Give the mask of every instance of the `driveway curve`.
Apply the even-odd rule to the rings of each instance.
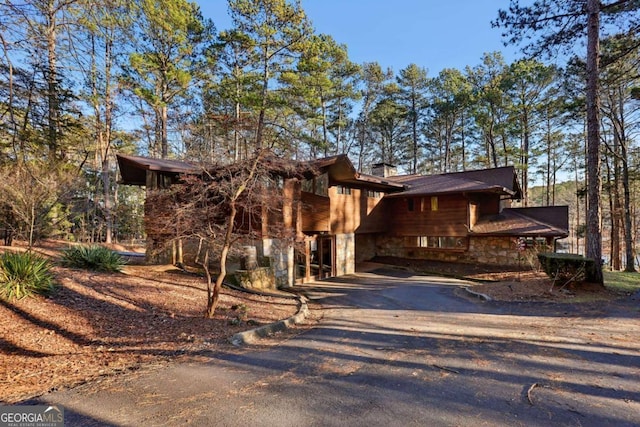
[[[45,395],[38,402],[64,405],[67,426],[82,425],[304,426],[475,425],[534,426],[625,426],[640,425],[640,328],[638,298],[624,304],[582,306],[485,302],[466,296],[460,288],[469,284],[457,280],[414,275],[401,271],[381,268],[371,272],[342,277],[303,286],[299,290],[321,306],[322,320],[310,330],[274,345],[249,347],[238,351],[216,351],[207,363],[178,364]]]

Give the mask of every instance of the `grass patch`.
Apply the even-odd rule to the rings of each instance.
[[[31,252],[5,252],[0,257],[0,297],[7,299],[19,299],[37,294],[45,294],[51,291],[54,286],[54,280],[50,271],[51,267],[49,261]]]
[[[604,271],[604,278],[605,286],[611,290],[617,292],[632,293],[640,290],[640,273],[618,272]]]
[[[64,250],[62,255],[61,264],[66,267],[77,268],[95,271],[110,272],[120,272],[126,263],[124,259],[117,253],[107,248],[99,246],[76,246]]]

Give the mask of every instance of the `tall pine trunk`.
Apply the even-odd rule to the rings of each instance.
[[[590,280],[603,285],[601,217],[600,204],[601,181],[600,170],[600,123],[599,118],[600,114],[599,83],[599,52],[600,0],[587,0],[587,52],[586,75],[586,104],[587,126],[587,169],[588,191],[587,230],[588,234],[586,256],[595,260],[595,270]]]
[[[168,108],[165,102],[161,107],[160,114],[161,112],[160,121],[161,143],[161,158],[164,159],[168,157],[169,150],[168,149]]]
[[[617,271],[621,269],[620,248],[620,228],[619,213],[617,208],[619,204],[618,199],[619,201],[617,186],[616,161],[616,145],[614,142],[613,161],[613,168],[609,161],[606,161],[606,168],[607,172],[606,177],[606,184],[605,188],[609,205],[610,216],[610,259],[609,264],[612,270]]]
[[[47,135],[50,160],[57,160],[58,152],[58,127],[59,113],[58,90],[57,59],[56,47],[57,37],[56,9],[54,0],[47,0],[46,21],[47,62],[46,76],[47,86],[47,104],[48,114],[47,121],[48,135]]]
[[[624,117],[624,102],[622,94],[622,89],[618,88],[618,97],[620,118],[619,129],[620,152],[623,195],[623,215],[624,229],[625,251],[625,271],[630,272],[635,272],[634,247],[631,207],[630,184],[627,146],[628,142],[626,135]]]
[[[263,135],[265,119],[265,115],[267,106],[268,86],[269,75],[268,52],[263,52],[264,58],[262,76],[261,102],[257,126],[255,144],[256,142],[256,150],[260,150],[263,145]]]
[[[614,143],[612,195],[613,199],[612,204],[613,208],[611,214],[612,219],[611,238],[612,242],[611,263],[612,269],[619,272],[622,268],[621,253],[622,217],[622,209],[620,193],[620,188],[621,174],[619,152],[620,143],[618,134],[614,131]]]

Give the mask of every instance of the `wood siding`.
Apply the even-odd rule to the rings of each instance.
[[[388,210],[389,214],[389,234],[400,236],[468,236],[468,200],[460,195],[438,196],[438,211],[432,211],[430,197],[413,197],[413,211],[409,211],[409,198],[396,198],[389,200]]]
[[[302,232],[330,232],[330,200],[328,197],[320,196],[306,192],[301,192],[302,214]]]
[[[479,196],[475,196],[477,201],[479,205],[479,216],[492,215],[499,214],[501,210],[501,205],[500,196],[496,194],[483,194]]]
[[[350,189],[351,194],[338,194],[338,186],[333,186],[329,188],[329,197],[331,201],[330,212],[331,226],[330,230],[332,234],[341,233],[353,233],[360,223],[360,204],[361,190],[357,189]]]
[[[362,191],[361,206],[360,225],[354,230],[358,234],[384,232],[388,230],[389,219],[387,213],[387,207],[388,201],[382,198],[368,197],[366,191]]]
[[[329,190],[329,194],[331,201],[331,233],[337,234],[346,233],[363,233],[386,232],[388,220],[385,214],[382,197],[368,197],[368,191],[354,188],[350,189],[351,194],[338,194],[338,187],[332,186]]]

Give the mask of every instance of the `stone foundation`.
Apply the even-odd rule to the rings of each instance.
[[[511,237],[470,237],[469,242],[469,262],[484,264],[509,265],[518,265],[521,253],[516,250],[515,238]]]
[[[376,256],[376,234],[355,234],[355,246],[356,262],[361,262],[370,260]]]
[[[415,247],[406,247],[405,237],[397,237],[380,235],[375,237],[375,255],[405,258],[452,262],[472,263],[518,266],[537,266],[536,248],[531,248],[519,253],[515,245],[515,238],[507,236],[503,237],[485,237],[475,236],[469,237],[469,245],[468,250],[452,249],[435,249]],[[364,246],[369,256],[370,247]],[[359,261],[362,255],[358,253]]]
[[[403,257],[407,257],[407,252],[405,247],[405,239],[401,237],[396,237],[380,235],[376,236],[375,243],[375,255],[378,256]]]

